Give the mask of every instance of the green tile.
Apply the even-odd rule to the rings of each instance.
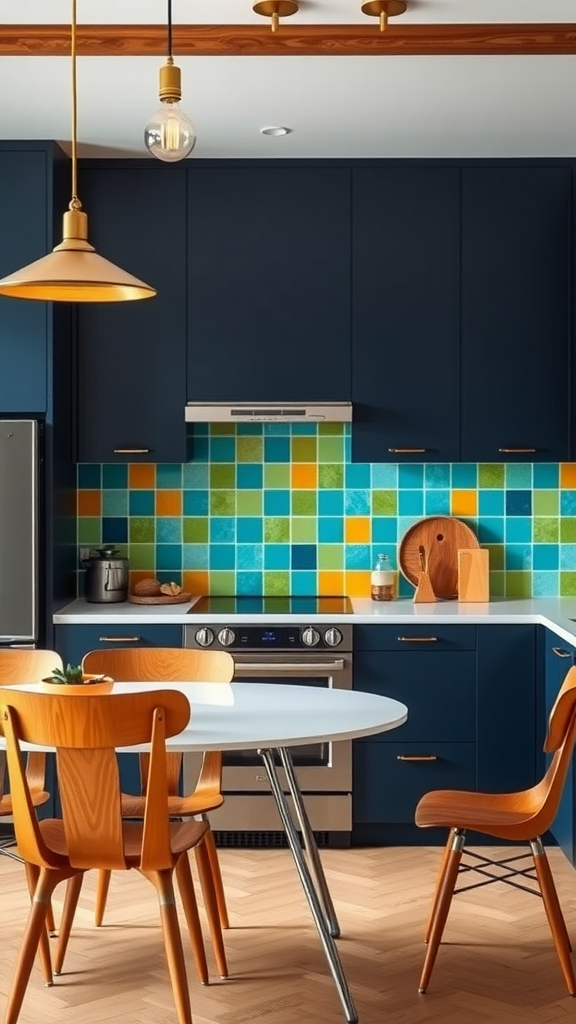
[[[146,543],[153,543],[155,540],[155,519],[151,517],[131,517],[128,519],[129,529],[129,540],[131,544]]]
[[[264,595],[279,595],[281,596],[290,594],[290,575],[288,571],[266,571],[264,574]]]
[[[235,500],[236,492],[229,490],[219,490],[210,492],[210,514],[218,516],[231,516],[235,514]]]
[[[318,479],[319,487],[323,489],[342,489],[344,485],[344,466],[341,464],[320,464],[318,471]]]
[[[496,570],[504,570],[504,545],[500,544],[490,544],[488,545],[483,545],[489,552],[489,563],[490,573]]]
[[[208,517],[184,517],[183,522],[183,543],[207,543],[209,534],[208,526],[209,522]]]
[[[479,488],[504,488],[505,480],[505,466],[502,464],[479,464]]]
[[[264,542],[275,543],[288,543],[290,539],[290,519],[282,517],[269,517],[264,519]]]
[[[209,425],[209,432],[210,436],[227,436],[236,434],[236,424],[218,423],[213,423]]]
[[[397,491],[387,490],[374,490],[372,493],[372,515],[389,516],[393,516],[397,515]]]
[[[100,544],[101,540],[101,519],[98,517],[79,517],[77,521],[78,525],[78,542],[81,544],[88,544],[93,545]]]
[[[560,521],[560,541],[564,543],[576,543],[576,518],[572,517],[562,517]]]
[[[291,445],[292,461],[297,462],[317,462],[317,439],[314,437],[293,437],[291,440]]]
[[[237,438],[237,462],[261,463],[263,459],[263,438],[252,436],[241,436]]]
[[[340,544],[321,544],[318,548],[318,568],[322,570],[342,570],[344,567],[344,545]]]
[[[560,520],[556,518],[537,517],[533,519],[533,541],[539,543],[557,543],[559,538],[559,526]]]
[[[327,422],[318,424],[318,433],[320,436],[332,435],[345,436],[346,426],[344,423],[325,423]]]
[[[213,489],[232,489],[236,486],[235,468],[235,464],[215,463],[210,465],[209,470],[210,487]]]
[[[533,515],[538,516],[558,516],[559,512],[559,494],[558,490],[535,490],[533,493]]]
[[[572,597],[576,596],[576,571],[562,571],[560,574],[560,596],[565,597],[567,596]]]
[[[505,596],[509,598],[526,598],[532,596],[532,572],[527,570],[520,570],[518,571],[507,571],[505,574]]]
[[[156,548],[154,544],[135,544],[131,543],[128,547],[128,556],[131,570],[147,570],[154,576],[155,570],[155,556]]]
[[[318,443],[318,463],[344,463],[344,437],[320,437]]]
[[[284,464],[264,464],[264,487],[269,488],[286,489],[290,487],[290,473],[291,467],[289,463]]]
[[[209,593],[217,595],[235,595],[236,591],[236,575],[234,571],[218,571],[214,570],[209,572]]]
[[[317,519],[314,517],[305,518],[296,516],[293,516],[291,520],[291,538],[293,543],[306,543],[315,544],[317,541]]]
[[[491,571],[489,579],[489,589],[491,597],[505,597],[505,573],[502,571]]]
[[[236,514],[239,516],[262,516],[263,510],[263,495],[261,490],[240,490],[236,492]]]
[[[296,516],[315,516],[317,513],[317,491],[295,490],[292,493],[292,514]]]

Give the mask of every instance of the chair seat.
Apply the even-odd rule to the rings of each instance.
[[[45,804],[50,798],[50,794],[44,790],[34,791],[31,790],[31,795],[34,808]],[[13,814],[13,809],[12,800],[9,794],[5,794],[0,800],[0,816],[7,816]]]
[[[224,798],[221,793],[215,793],[213,800],[207,801],[205,793],[202,792],[185,796],[168,796],[168,811],[170,817],[177,817],[192,816],[203,813],[207,813],[216,809],[224,803]],[[122,815],[127,818],[143,818],[145,805],[145,797],[122,794]]]
[[[438,790],[425,794],[418,803],[415,814],[415,822],[420,827],[440,827],[468,829],[479,831],[497,838],[513,838],[520,841],[534,838],[534,809],[531,802],[526,798],[528,793],[490,794],[464,791]]]
[[[169,825],[170,844],[173,855],[177,857],[197,844],[208,829],[208,825],[203,822],[192,821],[183,823],[174,822]],[[46,844],[53,853],[62,858],[63,865],[68,862],[67,845],[62,819],[45,819],[39,823],[42,836]],[[136,867],[140,862],[142,847],[143,823],[123,822],[122,828],[125,854],[127,867]],[[96,853],[94,867],[101,867],[100,859]]]

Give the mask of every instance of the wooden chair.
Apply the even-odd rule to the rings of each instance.
[[[234,661],[229,653],[173,648],[148,648],[140,649],[119,648],[90,651],[83,659],[83,671],[93,673],[106,673],[117,681],[157,682],[162,681],[180,681],[231,682],[234,672]],[[223,804],[224,800],[221,790],[222,756],[218,750],[204,753],[201,771],[193,793],[182,796],[178,792],[182,766],[182,754],[168,753],[168,805],[170,817],[177,818],[202,815],[205,821],[208,813]],[[220,866],[213,834],[208,824],[205,844],[208,851],[213,887],[215,891],[221,928],[229,928],[229,922]],[[144,812],[148,761],[147,755],[140,755],[141,795],[122,794],[122,812],[126,818],[141,818]],[[102,923],[110,880],[110,871],[100,871],[98,877],[95,916],[97,927]],[[221,935],[212,936],[215,949],[221,948],[220,974],[227,975]],[[210,898],[210,884],[202,873],[202,865],[198,863],[199,875],[205,898]]]
[[[576,666],[568,671],[551,713],[544,749],[553,755],[544,777],[530,789],[516,793],[494,794],[460,791],[433,791],[423,796],[416,809],[415,823],[421,827],[448,827],[450,831],[440,867],[425,939],[428,945],[419,988],[421,994],[427,989],[454,893],[496,881],[503,881],[541,896],[568,991],[572,996],[576,995],[576,985],[570,956],[571,946],[550,868],[541,837],[548,830],[556,816],[573,750],[576,733]],[[467,828],[498,839],[528,842],[536,874],[531,874],[532,869],[517,869],[514,863],[530,855],[505,857],[498,862],[475,854],[466,854],[475,858],[471,866],[462,864]],[[481,871],[484,881],[458,889],[454,888],[460,871]],[[521,875],[521,882],[531,879],[537,883],[538,889],[530,889],[511,879]],[[505,872],[491,877],[489,867],[493,864],[503,866]]]
[[[202,942],[187,853],[192,847],[203,851],[208,860],[204,842],[208,825],[202,821],[170,822],[167,811],[168,777],[165,738],[178,733],[188,724],[191,707],[181,691],[150,690],[136,693],[85,696],[57,695],[14,689],[0,692],[0,718],[6,740],[17,844],[26,862],[34,866],[39,874],[6,1011],[5,1024],[16,1024],[38,944],[45,930],[46,909],[56,884],[67,879],[74,882],[88,869],[138,869],[157,889],[166,951],[179,1024],[192,1024],[184,957],[173,888],[173,875],[176,871],[193,943]],[[29,785],[21,763],[20,745],[24,740],[55,748],[63,819],[38,821],[32,805]],[[139,823],[124,821],[115,747],[151,743],[149,771],[144,820]]]

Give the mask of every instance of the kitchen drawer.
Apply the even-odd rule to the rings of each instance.
[[[413,652],[417,650],[433,653],[452,651],[472,651],[476,649],[477,637],[477,626],[469,625],[438,625],[434,623],[411,623],[398,625],[360,625],[354,627],[354,650],[405,651]]]
[[[138,647],[182,647],[183,639],[183,627],[179,624],[159,624],[117,623],[105,625],[55,625],[55,647],[65,662],[79,664],[86,653],[91,650],[117,646]]]
[[[353,822],[358,823],[413,823],[416,805],[425,792],[436,789],[476,789],[476,747],[474,743],[393,743],[385,744],[369,741],[354,743],[353,770]],[[400,760],[410,758],[431,758],[428,760]]]

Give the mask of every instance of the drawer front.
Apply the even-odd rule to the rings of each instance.
[[[150,625],[130,623],[107,625],[55,625],[55,646],[64,661],[79,664],[86,653],[91,650],[118,646],[135,647],[183,647],[183,626],[179,624]]]
[[[476,748],[474,743],[396,743],[356,742],[354,746],[353,771],[353,822],[358,823],[413,823],[417,803],[424,794],[433,789],[476,789]]]
[[[408,720],[397,729],[371,737],[372,741],[386,743],[400,739],[410,741],[428,740],[474,742],[476,737],[476,656],[474,652],[439,653],[433,660],[425,652],[414,653],[409,657],[396,652],[366,652],[354,654],[354,689],[391,697],[408,705]]]
[[[396,625],[360,625],[354,627],[354,651],[368,650],[397,651],[408,652],[418,650],[435,653],[464,650],[471,651],[476,650],[477,634],[477,627],[472,625],[438,625],[434,623],[411,623]]]

